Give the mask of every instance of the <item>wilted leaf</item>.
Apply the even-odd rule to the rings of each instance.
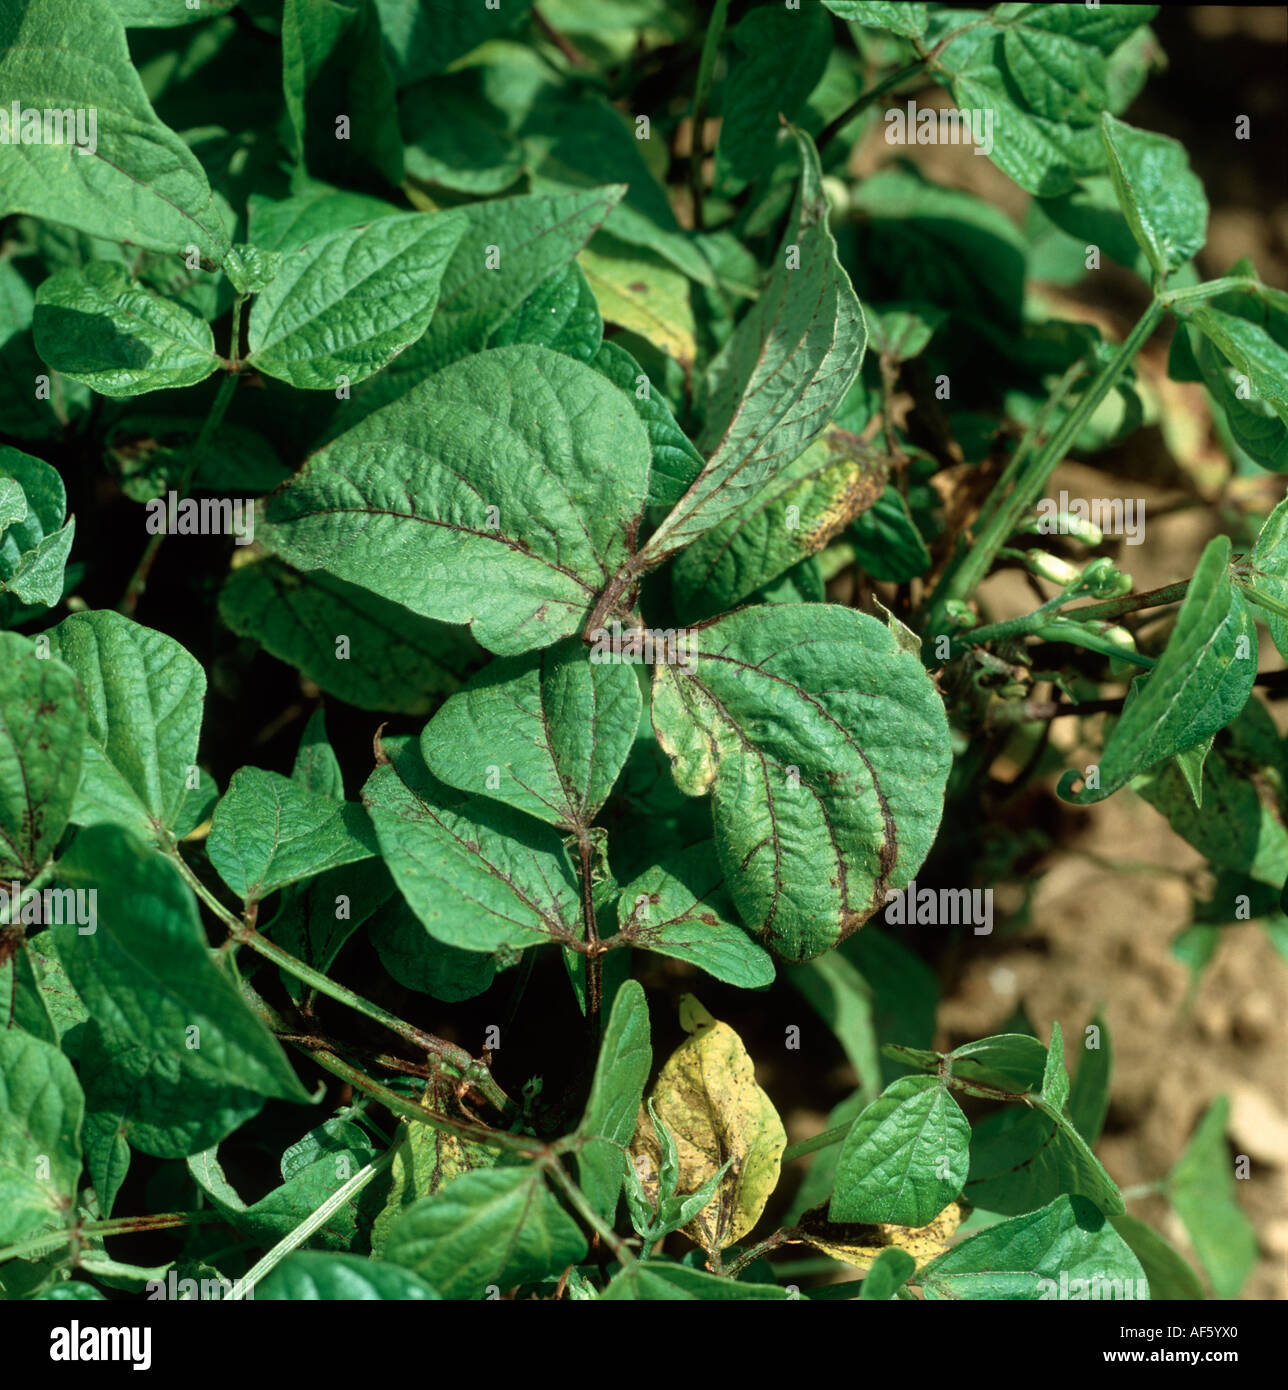
[[[685,1229],[708,1252],[722,1251],[754,1227],[777,1182],[786,1135],[773,1104],[755,1080],[754,1065],[738,1036],[729,1026],[714,1020],[690,994],[681,1002],[681,1022],[691,1034],[664,1064],[651,1097],[658,1116],[672,1131],[680,1158],[679,1191],[692,1193],[731,1158],[731,1166],[718,1186],[715,1200]],[[637,1130],[631,1152],[646,1155],[656,1172],[661,1160],[661,1147],[649,1123]]]

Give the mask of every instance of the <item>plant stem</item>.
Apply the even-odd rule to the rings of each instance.
[[[781,1228],[765,1239],[744,1251],[732,1261],[725,1266],[722,1272],[726,1277],[733,1279],[758,1258],[782,1245],[789,1233],[789,1229]]]
[[[1158,297],[1151,302],[1111,360],[1107,362],[1034,457],[1026,461],[1009,496],[993,510],[980,535],[960,552],[937,586],[923,630],[928,639],[938,635],[945,619],[949,600],[966,601],[987,574],[1002,547],[1017,528],[1025,513],[1035,504],[1055,467],[1061,462],[1076,437],[1158,325],[1166,307]]]
[[[391,1147],[349,1179],[313,1212],[266,1253],[245,1276],[237,1280],[222,1301],[236,1301],[245,1297],[248,1289],[253,1294],[256,1283],[267,1275],[288,1255],[300,1246],[342,1206],[392,1164],[395,1149]]]
[[[1057,384],[1050,397],[1037,412],[974,522],[976,527],[984,527],[1010,492],[1023,465],[1047,425],[1051,415],[1063,401],[1074,384],[1086,372],[1086,361],[1081,359],[1069,367]]]
[[[1183,600],[1192,581],[1186,580],[1170,585],[1133,595],[1128,595],[1068,611],[1062,616],[1076,621],[1111,619],[1142,608],[1169,604]]]
[[[573,66],[584,67],[587,62],[585,55],[548,21],[535,6],[532,11],[533,18],[543,33],[559,50]]]
[[[852,1122],[830,1128],[813,1137],[788,1146],[781,1155],[781,1163],[790,1162],[826,1147],[842,1142],[852,1127]]]
[[[585,958],[587,978],[586,997],[588,1022],[590,1026],[592,1043],[597,1046],[600,1035],[602,999],[602,960],[593,895],[592,878],[592,859],[593,853],[590,837],[584,828],[578,827],[579,871],[582,896],[582,910],[584,927],[588,949]]]
[[[543,1163],[544,1169],[560,1188],[581,1217],[601,1239],[624,1268],[638,1265],[639,1261],[607,1222],[603,1220],[590,1204],[582,1191],[572,1180],[556,1157],[550,1156]]]
[[[825,127],[815,142],[817,151],[821,154],[827,144],[871,104],[908,78],[922,72],[926,65],[926,58],[917,58],[888,76],[874,87],[863,93]]]
[[[1229,293],[1254,293],[1263,288],[1261,282],[1252,277],[1231,276],[1224,277],[1195,286],[1164,291],[1157,298],[1167,308],[1175,309],[1179,306],[1201,302]]]
[[[694,228],[699,231],[704,229],[702,170],[706,113],[719,45],[725,29],[729,0],[717,0],[707,27],[700,59],[692,114],[691,147],[689,166],[689,179],[692,202]]]
[[[0,1250],[0,1263],[15,1258],[20,1258],[71,1243],[81,1237],[104,1237],[196,1225],[223,1220],[219,1213],[211,1211],[169,1213],[82,1223],[62,1231],[46,1232]]]
[[[178,489],[180,495],[186,495],[191,486],[202,456],[224,416],[237,384],[239,367],[237,360],[241,307],[245,296],[236,299],[233,308],[232,350],[232,368],[224,375],[198,436],[191,448]],[[151,535],[128,584],[118,610],[128,616],[132,616],[147,585],[148,578],[166,533],[159,530]]]
[[[417,1048],[435,1056],[476,1087],[500,1112],[505,1113],[511,1108],[510,1100],[495,1082],[487,1068],[462,1048],[421,1030],[385,1010],[304,963],[246,925],[238,924],[232,935],[238,943],[249,947],[321,993],[380,1023]]]
[[[342,1059],[326,1047],[316,1047],[295,1039],[291,1044],[324,1068],[373,1098],[390,1111],[400,1117],[451,1133],[481,1144],[530,1157],[537,1157],[547,1153],[547,1146],[537,1139],[492,1129],[485,1125],[438,1114],[394,1092]]]
[[[201,881],[184,859],[176,844],[170,843],[166,848],[167,853],[188,885],[216,916],[233,932],[241,931],[243,925],[240,919],[221,903]]]

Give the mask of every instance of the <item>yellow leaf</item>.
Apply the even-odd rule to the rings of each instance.
[[[787,1243],[806,1244],[862,1270],[868,1270],[883,1250],[893,1247],[902,1249],[914,1257],[918,1268],[941,1254],[950,1246],[953,1235],[970,1209],[959,1202],[952,1202],[926,1226],[914,1228],[889,1224],[838,1223],[826,1221],[826,1203],[807,1211],[788,1238]]]
[[[756,1082],[753,1062],[733,1028],[715,1020],[692,995],[685,995],[680,1004],[680,1022],[690,1035],[663,1066],[651,1099],[656,1113],[674,1137],[680,1170],[679,1192],[692,1193],[732,1159],[712,1201],[684,1230],[709,1253],[726,1248],[754,1227],[777,1183],[787,1135],[772,1102]],[[646,1156],[654,1177],[661,1163],[661,1147],[651,1124],[643,1120],[632,1143],[632,1154]]]
[[[695,322],[689,300],[689,287],[687,278],[647,251],[619,246],[600,236],[593,251],[587,247],[577,257],[597,299],[603,318],[643,337],[685,366],[691,366],[696,355]]]

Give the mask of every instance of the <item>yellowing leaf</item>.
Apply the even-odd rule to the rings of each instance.
[[[778,1180],[781,1156],[787,1142],[784,1128],[771,1100],[756,1082],[753,1062],[733,1028],[715,1020],[692,995],[681,998],[680,1021],[690,1035],[664,1064],[651,1098],[656,1114],[673,1134],[678,1154],[680,1193],[693,1193],[728,1161],[733,1160],[717,1188],[715,1198],[684,1230],[708,1252],[723,1250],[754,1227]],[[661,1165],[661,1147],[650,1122],[641,1122],[631,1146],[633,1155],[645,1155],[654,1175]]]
[[[900,1248],[914,1257],[918,1268],[946,1251],[957,1228],[965,1218],[969,1209],[959,1202],[952,1202],[925,1226],[914,1228],[890,1224],[838,1223],[826,1220],[827,1203],[807,1211],[789,1237],[787,1243],[806,1244],[862,1270],[868,1270],[883,1251],[889,1248]]]
[[[594,250],[584,249],[577,258],[594,292],[603,318],[643,337],[687,367],[692,365],[696,354],[695,323],[690,303],[687,278],[647,252],[633,248],[606,250],[610,243],[600,236]]]
[[[381,1255],[390,1230],[403,1210],[419,1199],[436,1193],[448,1182],[459,1175],[495,1165],[498,1155],[496,1151],[426,1125],[402,1120],[396,1140],[396,1150],[390,1172],[390,1183],[384,1206],[375,1219],[372,1232],[372,1254],[378,1259]]]

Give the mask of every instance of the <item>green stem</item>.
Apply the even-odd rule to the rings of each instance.
[[[704,229],[702,173],[704,154],[704,132],[707,107],[720,42],[725,29],[729,0],[717,0],[707,27],[700,59],[692,116],[691,143],[689,178],[693,210],[694,228],[699,231]]]
[[[220,902],[202,882],[184,859],[176,844],[171,843],[166,847],[166,851],[188,885],[216,916],[233,932],[241,931],[243,925],[240,919]]]
[[[232,365],[221,381],[209,411],[191,449],[178,489],[179,495],[186,495],[192,484],[203,453],[208,447],[225,414],[237,384],[239,367],[237,358],[242,296],[235,300],[233,308]],[[147,585],[148,578],[166,533],[159,530],[151,535],[124,593],[118,610],[131,617]]]
[[[726,1277],[734,1279],[746,1268],[757,1259],[782,1245],[789,1233],[788,1229],[780,1228],[765,1239],[744,1251],[723,1268],[722,1272]]]
[[[1011,490],[1022,467],[1046,428],[1052,414],[1063,402],[1071,388],[1086,371],[1086,360],[1080,359],[1068,368],[1056,386],[1051,396],[1037,412],[973,524],[978,528],[986,526]]]
[[[277,1243],[241,1278],[235,1281],[232,1288],[222,1301],[237,1301],[253,1293],[257,1282],[265,1277],[287,1256],[300,1246],[342,1206],[391,1165],[396,1150],[391,1147],[349,1179],[304,1220]]]
[[[480,1144],[533,1158],[542,1156],[549,1150],[540,1140],[493,1129],[481,1124],[440,1115],[392,1091],[327,1049],[310,1046],[297,1039],[288,1039],[291,1044],[322,1067],[373,1098],[392,1113],[414,1122],[422,1123]]]
[[[817,150],[820,154],[828,143],[869,106],[908,78],[922,72],[926,65],[926,58],[917,58],[888,76],[874,87],[864,92],[825,127],[815,142]]]
[[[958,556],[958,562],[941,580],[931,604],[924,630],[928,638],[937,636],[945,620],[945,605],[951,600],[968,600],[990,569],[1000,549],[1015,532],[1027,511],[1036,503],[1056,466],[1062,461],[1076,437],[1158,325],[1166,308],[1160,299],[1153,299],[1112,359],[1108,361],[1034,457],[1026,461],[1009,496],[993,511],[979,536]]]
[[[555,1182],[581,1217],[598,1235],[624,1268],[635,1266],[639,1263],[634,1254],[591,1206],[581,1189],[573,1182],[556,1157],[550,1156],[543,1163],[544,1170]]]
[[[1207,282],[1196,286],[1165,291],[1158,295],[1158,300],[1167,308],[1173,309],[1215,298],[1227,293],[1255,293],[1263,288],[1262,283],[1253,277],[1231,276]]]
[[[852,1127],[852,1122],[828,1129],[813,1137],[788,1146],[781,1155],[781,1162],[786,1163],[835,1144],[842,1142]]]
[[[1112,619],[1142,608],[1165,605],[1183,600],[1188,590],[1191,581],[1187,580],[1156,589],[1094,604],[1067,612],[1063,616],[1069,619],[1079,621]]]
[[[82,1223],[63,1231],[46,1232],[0,1250],[0,1263],[15,1258],[20,1258],[54,1249],[85,1237],[106,1237],[127,1234],[136,1234],[157,1230],[196,1225],[223,1220],[219,1213],[211,1211],[169,1213]]]
[[[503,1114],[511,1108],[510,1100],[495,1082],[487,1068],[463,1049],[415,1027],[309,966],[244,924],[238,924],[232,935],[238,944],[246,945],[319,992],[380,1023],[412,1045],[436,1057],[476,1087]]]

